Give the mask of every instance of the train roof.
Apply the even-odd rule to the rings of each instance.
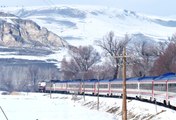
[[[126,78],[127,83],[128,82],[131,82],[136,81],[134,82],[139,81],[139,82],[148,81],[161,81],[172,80],[176,80],[176,73],[168,73],[158,76],[152,76],[136,77]],[[74,83],[83,82],[98,82],[98,81],[97,79],[90,79],[86,80],[76,79],[74,80],[50,80],[50,82],[55,83],[63,83],[70,82]],[[100,79],[99,81],[101,82],[122,82],[123,80],[122,78],[118,78],[116,79]]]
[[[109,79],[101,79],[98,81],[103,82],[109,82]]]
[[[83,81],[80,79],[77,79],[73,80],[67,80],[67,82],[77,83]]]
[[[50,80],[50,82],[54,83],[61,82],[61,80]]]
[[[122,82],[122,78],[117,78],[115,79],[108,80],[111,82]]]
[[[156,76],[146,76],[145,77],[141,77],[140,76],[139,81],[143,82],[141,81],[151,81],[155,80]]]
[[[157,81],[158,79],[158,81],[161,80],[165,80],[163,81],[168,80],[176,80],[176,73],[168,73],[161,75],[154,79]]]
[[[139,81],[140,77],[133,77],[131,78],[127,78],[126,81],[129,82],[135,81]]]
[[[89,79],[91,80],[86,80],[86,82],[98,82],[98,79]]]

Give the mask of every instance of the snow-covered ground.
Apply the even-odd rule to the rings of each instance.
[[[50,99],[48,95],[44,96],[42,95],[44,94],[28,94],[28,96],[23,94],[24,95],[10,95],[0,96],[0,104],[1,106],[4,110],[9,120],[95,120],[99,119],[104,120],[113,120],[113,115],[103,112],[99,112],[95,110],[91,110],[85,107],[81,106],[81,104],[74,103],[70,96],[59,96],[52,99]],[[6,120],[1,111],[0,114],[0,120]]]
[[[52,50],[52,52],[50,53],[32,54],[28,54],[28,52],[24,52],[23,54],[20,54],[19,51],[15,51],[15,49],[12,51],[7,52],[8,48],[7,51],[5,48],[1,50],[0,53],[0,58],[3,59],[14,59],[29,60],[34,60],[43,61],[47,63],[52,63],[56,65],[56,67],[60,68],[60,60],[61,62],[64,57],[66,58],[70,58],[69,57],[67,52],[69,50],[65,48],[61,48],[60,50]],[[0,48],[2,48],[1,46]],[[37,50],[36,52],[38,52]]]
[[[12,95],[0,95],[0,105],[3,109],[7,116],[9,120],[99,120],[121,120],[121,103],[122,103],[121,99],[115,98],[100,98],[100,108],[98,112],[97,108],[97,97],[93,97],[87,96],[85,98],[85,102],[82,96],[67,95],[57,94],[52,94],[50,99],[50,94],[34,93],[16,93]],[[152,105],[154,104],[145,103],[133,100],[127,100],[128,118],[130,120],[174,120],[175,117],[176,111],[171,110],[163,107]],[[0,120],[6,120],[5,116],[3,114],[1,110],[0,112]]]

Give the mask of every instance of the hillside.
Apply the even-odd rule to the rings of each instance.
[[[96,6],[81,6],[60,5],[56,6],[40,7],[21,8],[17,7],[11,8],[9,7],[5,8],[1,8],[3,12],[0,13],[0,59],[1,62],[0,69],[2,69],[0,76],[3,80],[5,82],[9,80],[9,82],[13,81],[15,83],[9,83],[15,87],[22,83],[29,81],[31,82],[30,85],[36,85],[35,80],[42,81],[40,80],[62,79],[63,76],[60,73],[60,63],[63,58],[68,56],[67,49],[69,45],[77,46],[82,45],[90,45],[97,46],[94,43],[95,40],[100,40],[110,31],[114,31],[117,36],[123,36],[127,33],[132,36],[131,42],[144,40],[149,41],[153,44],[154,42],[167,40],[168,37],[172,36],[176,29],[176,19],[173,19],[149,16],[136,13],[132,11],[127,10],[123,10],[115,8],[111,8]],[[7,86],[4,82],[4,86],[0,89],[14,88]],[[23,86],[19,86],[19,88],[15,88],[16,90],[20,89],[21,90]],[[39,72],[32,72],[36,70]],[[15,82],[18,80],[19,82]]]
[[[39,25],[35,22],[31,20],[21,18],[16,16],[16,15],[5,12],[0,12],[0,60],[1,62],[0,67],[1,71],[0,76],[1,80],[0,81],[1,84],[0,89],[9,91],[14,90],[22,90],[27,91],[29,87],[34,86],[31,90],[35,90],[36,83],[35,78],[37,75],[37,80],[49,80],[53,78],[58,80],[59,76],[59,70],[58,68],[60,64],[59,63],[62,59],[66,53],[69,45],[65,40],[56,34],[50,31],[46,28]],[[34,82],[30,81],[34,80]]]
[[[110,31],[114,31],[118,36],[122,36],[127,33],[135,37],[140,35],[140,39],[143,39],[143,35],[151,39],[156,41],[166,39],[171,36],[175,31],[176,23],[176,19],[164,18],[155,16],[151,16],[139,14],[133,11],[119,9],[117,8],[112,8],[97,6],[93,6],[63,5],[54,6],[50,6],[46,7],[44,6],[38,7],[34,7],[26,8],[28,7],[20,8],[4,8],[4,11],[7,11],[25,19],[29,19],[34,21],[40,25],[47,28],[55,33],[60,36],[72,45],[76,45],[76,46],[80,45],[93,44],[95,40],[100,39]]]
[[[66,42],[60,37],[52,32],[48,31],[47,28],[41,27],[37,24],[34,21],[25,19],[25,20],[12,14],[4,13],[5,12],[0,12],[0,44],[1,46],[10,47],[47,47],[52,48],[63,47],[68,46],[67,42]]]

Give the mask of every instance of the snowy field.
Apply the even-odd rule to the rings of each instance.
[[[82,96],[64,95],[56,94],[52,94],[51,99],[49,94],[33,93],[14,93],[16,94],[8,95],[0,95],[0,106],[2,107],[8,118],[8,120],[121,120],[121,103],[122,103],[121,99],[115,98],[100,98],[100,108],[98,112],[97,108],[97,98],[95,97],[85,97],[85,102]],[[175,118],[176,111],[171,110],[163,107],[156,106],[152,104],[139,102],[139,101],[132,100],[128,100],[127,102],[128,116],[128,120],[174,120]],[[5,116],[3,114],[1,110],[0,112],[0,120],[6,120]]]

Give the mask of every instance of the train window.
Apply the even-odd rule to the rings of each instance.
[[[128,89],[137,89],[138,87],[138,85],[136,84],[127,84],[126,87]]]
[[[122,88],[122,84],[111,84],[111,88]]]
[[[78,88],[79,86],[79,84],[69,84],[68,87],[71,88]]]
[[[159,91],[166,91],[166,84],[154,84],[154,90]]]
[[[85,89],[86,88],[94,88],[94,85],[92,84],[85,84]],[[83,87],[84,89],[84,86],[82,86]]]
[[[168,86],[168,90],[169,92],[173,92],[176,93],[176,83],[169,83]]]
[[[140,84],[140,89],[145,89],[143,90],[147,89],[148,91],[148,89],[152,89],[152,84]]]
[[[53,87],[53,84],[49,83],[48,84],[47,82],[46,87]]]
[[[65,85],[61,83],[59,83],[54,84],[58,87],[63,87]]]
[[[159,84],[155,83],[154,86],[158,86],[157,87],[159,86],[163,86],[167,84]]]
[[[108,84],[99,84],[99,88],[108,88]]]
[[[169,82],[168,87],[176,87],[176,83],[170,83]]]

